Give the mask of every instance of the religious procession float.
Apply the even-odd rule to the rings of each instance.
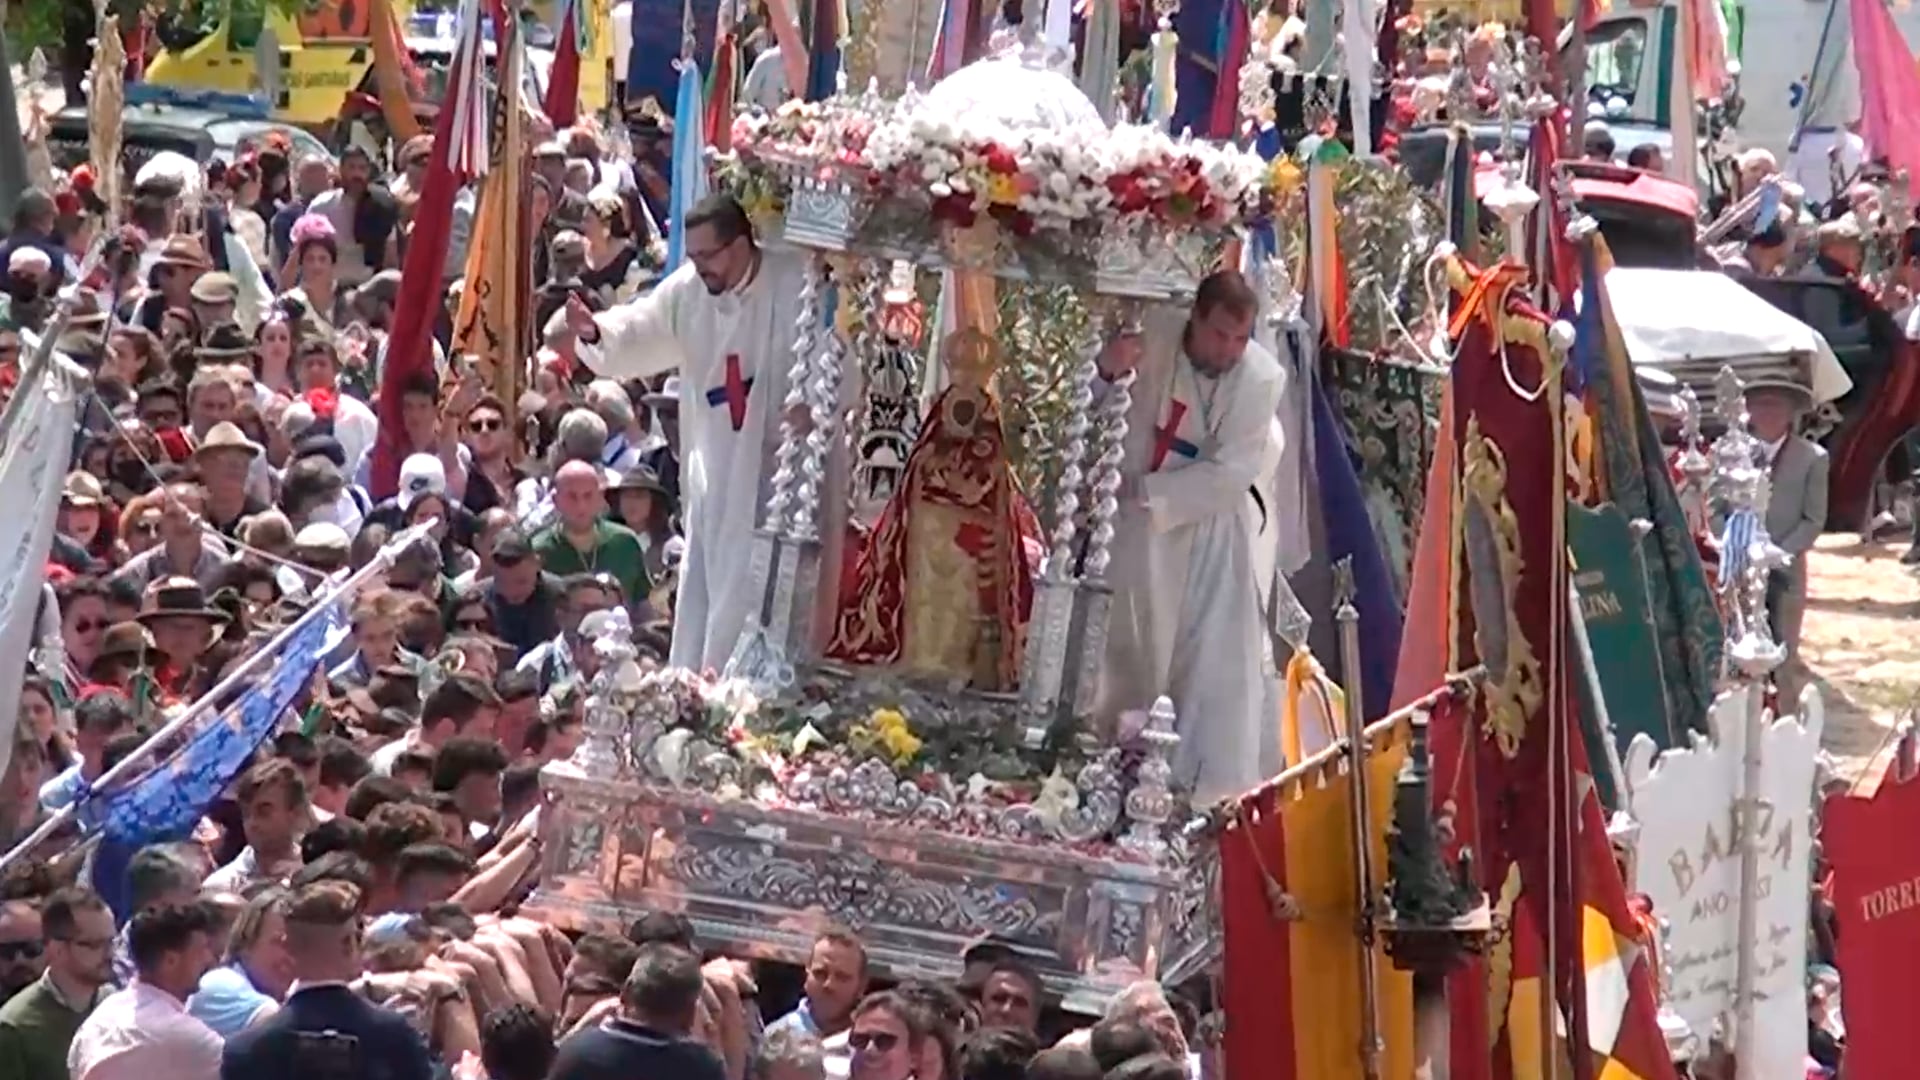
[[[1212,74],[1217,140],[1170,135],[1168,99],[1149,93],[1145,124],[1072,81],[1054,22],[918,91],[825,95],[737,119],[715,173],[746,205],[761,239],[812,258],[792,345],[782,442],[752,565],[759,616],[722,672],[646,668],[617,617],[600,626],[582,752],[542,774],[551,793],[541,885],[529,907],[566,927],[612,927],[645,910],[683,911],[713,948],[797,962],[826,923],[852,924],[889,975],[953,976],[967,945],[991,937],[1031,962],[1066,1009],[1089,1010],[1139,978],[1189,985],[1206,1005],[1214,1076],[1413,1076],[1416,1064],[1478,1075],[1676,1076],[1676,1063],[1731,1052],[1743,1078],[1800,1068],[1818,696],[1779,699],[1766,581],[1788,563],[1763,527],[1768,484],[1743,407],[1748,387],[1789,386],[1820,404],[1845,399],[1858,367],[1772,295],[1637,259],[1625,202],[1697,215],[1697,201],[1567,159],[1568,123],[1538,50],[1496,49],[1475,95],[1441,93],[1423,118],[1446,131],[1437,190],[1380,158],[1389,107],[1371,76],[1299,77],[1261,18]],[[1257,332],[1290,378],[1277,422],[1289,451],[1256,485],[1258,574],[1285,768],[1250,791],[1198,806],[1174,779],[1183,740],[1215,718],[1177,716],[1168,701],[1105,724],[1096,716],[1132,378],[1101,387],[1094,354],[1223,265],[1244,267],[1267,305]],[[1912,420],[1875,400],[1838,423],[1873,459],[1865,489]],[[1673,296],[1742,312],[1685,337]],[[1200,453],[1163,416],[1155,452]],[[1477,145],[1468,110],[1500,127],[1493,151]],[[1912,357],[1900,352],[1884,377],[1907,387]]]

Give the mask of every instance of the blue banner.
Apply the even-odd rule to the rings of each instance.
[[[330,604],[326,613],[307,622],[282,644],[276,665],[221,714],[203,722],[178,749],[138,779],[116,790],[91,794],[79,809],[88,831],[99,830],[107,841],[138,846],[190,830],[247,764],[257,747],[273,735],[278,721],[307,688],[314,673],[344,623],[339,604]]]
[[[667,102],[675,100],[680,79],[674,63],[683,51],[683,5],[680,0],[635,0],[631,6],[630,53],[624,60],[626,73],[625,106],[631,110],[650,97],[663,115],[670,115]],[[703,70],[710,70],[720,0],[691,0],[697,60]]]

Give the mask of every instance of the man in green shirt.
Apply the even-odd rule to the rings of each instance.
[[[577,574],[606,575],[618,584],[629,609],[645,603],[650,589],[642,545],[634,531],[603,518],[606,507],[600,470],[585,461],[571,461],[561,467],[554,478],[553,493],[557,522],[535,535],[532,544],[546,572],[562,577]]]
[[[110,988],[115,937],[114,919],[106,903],[90,889],[72,887],[58,890],[48,900],[42,913],[47,969],[43,977],[0,1006],[0,1075],[14,1080],[67,1080],[68,1049],[83,1021]]]

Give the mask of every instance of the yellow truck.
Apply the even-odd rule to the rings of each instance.
[[[176,33],[148,67],[144,80],[157,86],[270,96],[273,119],[317,131],[327,130],[340,119],[349,94],[357,91],[380,101],[391,123],[406,109],[385,99],[378,88],[400,86],[399,73],[376,70],[381,56],[392,55],[397,65],[404,40],[440,36],[437,30],[454,17],[451,12],[416,10],[408,0],[310,0],[292,15],[262,0],[239,0],[224,7],[215,23],[203,33]],[[604,112],[612,102],[611,63],[613,36],[606,0],[588,0],[582,5],[591,17],[586,55],[582,57],[580,88],[583,112]],[[528,14],[530,45],[550,44],[558,0],[536,0]]]

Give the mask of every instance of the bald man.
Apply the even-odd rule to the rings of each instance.
[[[631,609],[644,602],[650,590],[642,546],[634,531],[604,518],[607,510],[601,471],[586,461],[570,461],[559,468],[552,487],[556,522],[534,536],[532,543],[545,571],[560,576],[590,574],[607,576],[621,588],[623,602]]]

